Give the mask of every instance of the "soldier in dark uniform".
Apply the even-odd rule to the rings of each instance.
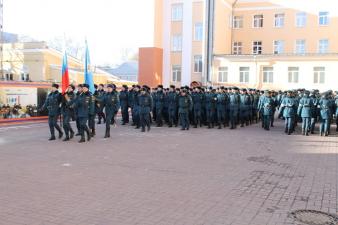
[[[77,132],[75,136],[79,136],[81,135],[80,132],[80,122],[78,116],[77,118],[78,113],[77,112],[77,108],[74,108],[75,118],[77,130]],[[78,98],[81,94],[83,91],[83,85],[81,84],[80,83],[77,87],[77,91],[75,97],[76,98]]]
[[[85,142],[85,131],[87,135],[87,141],[90,141],[91,137],[90,131],[87,125],[89,115],[95,114],[95,102],[93,101],[91,93],[89,91],[89,85],[87,84],[83,84],[83,90],[81,94],[76,98],[74,100],[70,100],[68,96],[66,94],[65,97],[68,102],[70,106],[75,108],[77,113],[77,118],[79,119],[80,127],[80,132],[81,138],[79,142],[80,143]]]
[[[59,86],[58,84],[52,84],[52,88],[51,92],[47,97],[46,101],[45,102],[41,108],[40,111],[42,111],[46,109],[48,110],[48,122],[50,130],[51,136],[49,140],[55,140],[55,128],[59,133],[59,138],[62,138],[63,134],[63,133],[60,127],[57,123],[58,116],[60,115],[60,105],[62,100],[62,96],[59,92],[58,90]]]
[[[258,106],[259,96],[256,91],[257,90],[253,89],[251,90],[252,100],[252,122],[258,123],[258,114],[257,116],[258,110]]]
[[[88,124],[88,126],[91,132],[91,137],[94,137],[96,135],[95,124],[95,120],[96,114],[98,111],[98,101],[96,99],[98,95],[98,93],[96,89],[94,93],[90,93],[91,95],[91,99],[92,103],[90,103],[94,105],[94,111],[89,111]],[[98,87],[96,84],[96,88]],[[94,86],[95,88],[95,85]]]
[[[271,92],[267,90],[266,92],[265,90],[265,97],[261,105],[262,109],[260,111],[262,112],[263,118],[263,128],[266,130],[270,130],[271,121],[274,114],[273,113],[274,100],[271,95]]]
[[[297,109],[296,102],[292,95],[292,91],[288,91],[287,94],[287,95],[282,101],[280,111],[283,111],[283,116],[285,119],[285,134],[286,132],[289,136],[294,130],[294,123],[296,111]]]
[[[151,120],[154,122],[155,122],[157,121],[156,114],[157,116],[156,112],[158,111],[156,111],[155,96],[157,92],[157,88],[152,88],[150,94],[153,100],[154,106],[153,104],[152,112],[152,116]]]
[[[141,128],[142,126],[141,132],[145,132],[145,127],[147,127],[147,130],[149,133],[150,129],[150,113],[153,107],[153,101],[152,97],[149,92],[150,92],[150,88],[146,87],[148,86],[143,86],[139,95],[138,94],[139,113],[140,118],[140,122]]]
[[[179,116],[180,120],[181,130],[189,130],[189,124],[190,126],[189,117],[189,111],[192,110],[193,105],[191,97],[186,93],[189,92],[185,89],[184,88],[181,92],[181,93],[178,100],[178,107]]]
[[[177,116],[178,100],[178,96],[175,90],[175,86],[171,84],[169,92],[167,95],[168,103],[168,113],[169,127],[171,127],[175,124],[176,127],[177,125]]]
[[[97,107],[98,113],[97,111],[98,119],[98,124],[101,124],[101,120],[103,119],[103,123],[107,122],[106,121],[106,118],[104,113],[103,110],[103,106],[100,104],[99,103]],[[96,98],[97,97],[101,98],[105,93],[104,89],[104,85],[103,84],[99,84],[98,89],[96,94],[97,94]]]
[[[216,98],[217,98],[216,106],[217,110],[217,115],[218,129],[220,129],[222,128],[222,124],[225,125],[225,121],[226,105],[226,95],[224,91],[224,87],[222,85],[218,91]]]
[[[237,87],[233,87],[235,88],[232,88],[232,92],[229,97],[229,113],[230,125],[230,129],[234,129],[236,128],[236,124],[238,119],[238,114],[240,101],[239,90]]]
[[[336,125],[336,130],[338,133],[338,91],[336,91],[335,94],[336,95],[335,98],[335,111]]]
[[[251,101],[250,97],[247,92],[247,89],[243,88],[245,89],[242,89],[240,97],[240,108],[239,106],[240,111],[239,115],[240,117],[241,127],[244,127],[244,123],[247,127],[249,124],[249,111],[251,110],[250,105],[251,107]]]
[[[309,96],[310,92],[306,90],[303,96],[300,100],[297,112],[298,116],[302,118],[302,135],[306,135],[307,136],[309,135],[311,120],[312,115],[311,114],[313,106],[313,104],[312,100]]]
[[[313,107],[311,107],[311,116],[310,129],[310,133],[314,135],[315,125],[318,120],[319,112],[318,103],[319,105],[319,100],[317,96],[316,95],[316,91],[314,90],[313,89],[310,93],[310,97],[312,101],[313,105]]]
[[[332,108],[331,102],[329,98],[328,93],[324,93],[322,96],[322,97],[319,102],[318,107],[320,110],[320,122],[321,120],[320,129],[320,135],[323,136],[323,135],[328,136],[329,134],[331,115],[332,115],[331,110],[331,106]]]
[[[154,95],[154,103],[156,111],[156,121],[157,127],[159,127],[163,126],[163,115],[164,97],[163,86],[159,84],[156,93]]]
[[[209,92],[208,90],[206,94],[205,92],[205,96],[204,101],[205,99],[206,118],[208,126],[209,129],[214,127],[214,122],[216,103],[217,99],[215,91],[217,91],[211,87],[209,87]]]
[[[129,99],[128,86],[123,84],[122,89],[119,94],[119,99],[121,108],[122,120],[122,125],[129,123],[129,114],[128,109],[129,105],[128,101]]]
[[[67,103],[67,101],[63,95],[62,102],[62,104],[61,111],[63,119],[63,126],[64,132],[66,136],[64,140],[62,141],[68,141],[74,137],[74,132],[70,124],[70,119],[73,117],[74,111]],[[75,98],[75,94],[74,92],[75,88],[73,85],[69,85],[65,94],[67,94],[70,100],[76,99]]]
[[[105,110],[106,118],[106,127],[105,134],[104,138],[109,138],[110,136],[110,127],[112,123],[112,120],[116,120],[114,118],[119,109],[120,105],[119,95],[117,91],[116,90],[116,86],[113,84],[109,84],[107,87],[107,93],[100,99],[98,100],[102,103]]]
[[[201,87],[196,87],[194,92],[192,94],[193,107],[194,123],[195,126],[193,127],[197,128],[197,126],[203,127],[202,126],[202,107],[204,100],[204,95],[201,91]]]

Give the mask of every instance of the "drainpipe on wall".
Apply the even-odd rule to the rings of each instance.
[[[215,4],[215,0],[207,0],[206,3],[206,37],[206,61],[205,65],[206,65],[205,75],[203,80],[203,84],[206,85],[211,82],[212,69],[213,61],[213,52],[214,32],[214,24]]]

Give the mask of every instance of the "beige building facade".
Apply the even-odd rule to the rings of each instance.
[[[301,88],[325,90],[329,89],[338,90],[338,8],[334,0],[300,0],[296,1],[286,0],[209,0],[155,0],[155,47],[163,48],[163,84],[189,85],[194,81],[200,82],[205,85],[216,85],[248,87],[266,89],[278,89]]]

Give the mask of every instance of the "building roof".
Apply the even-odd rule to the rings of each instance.
[[[128,61],[115,68],[107,67],[98,67],[101,69],[111,74],[116,76],[131,75],[137,75],[138,73],[138,62],[136,61]]]

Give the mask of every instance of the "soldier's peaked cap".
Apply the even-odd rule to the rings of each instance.
[[[89,88],[89,85],[87,84],[83,84],[83,87],[88,88]]]
[[[54,87],[58,89],[59,87],[59,85],[55,83],[54,84],[53,82],[52,87]]]

